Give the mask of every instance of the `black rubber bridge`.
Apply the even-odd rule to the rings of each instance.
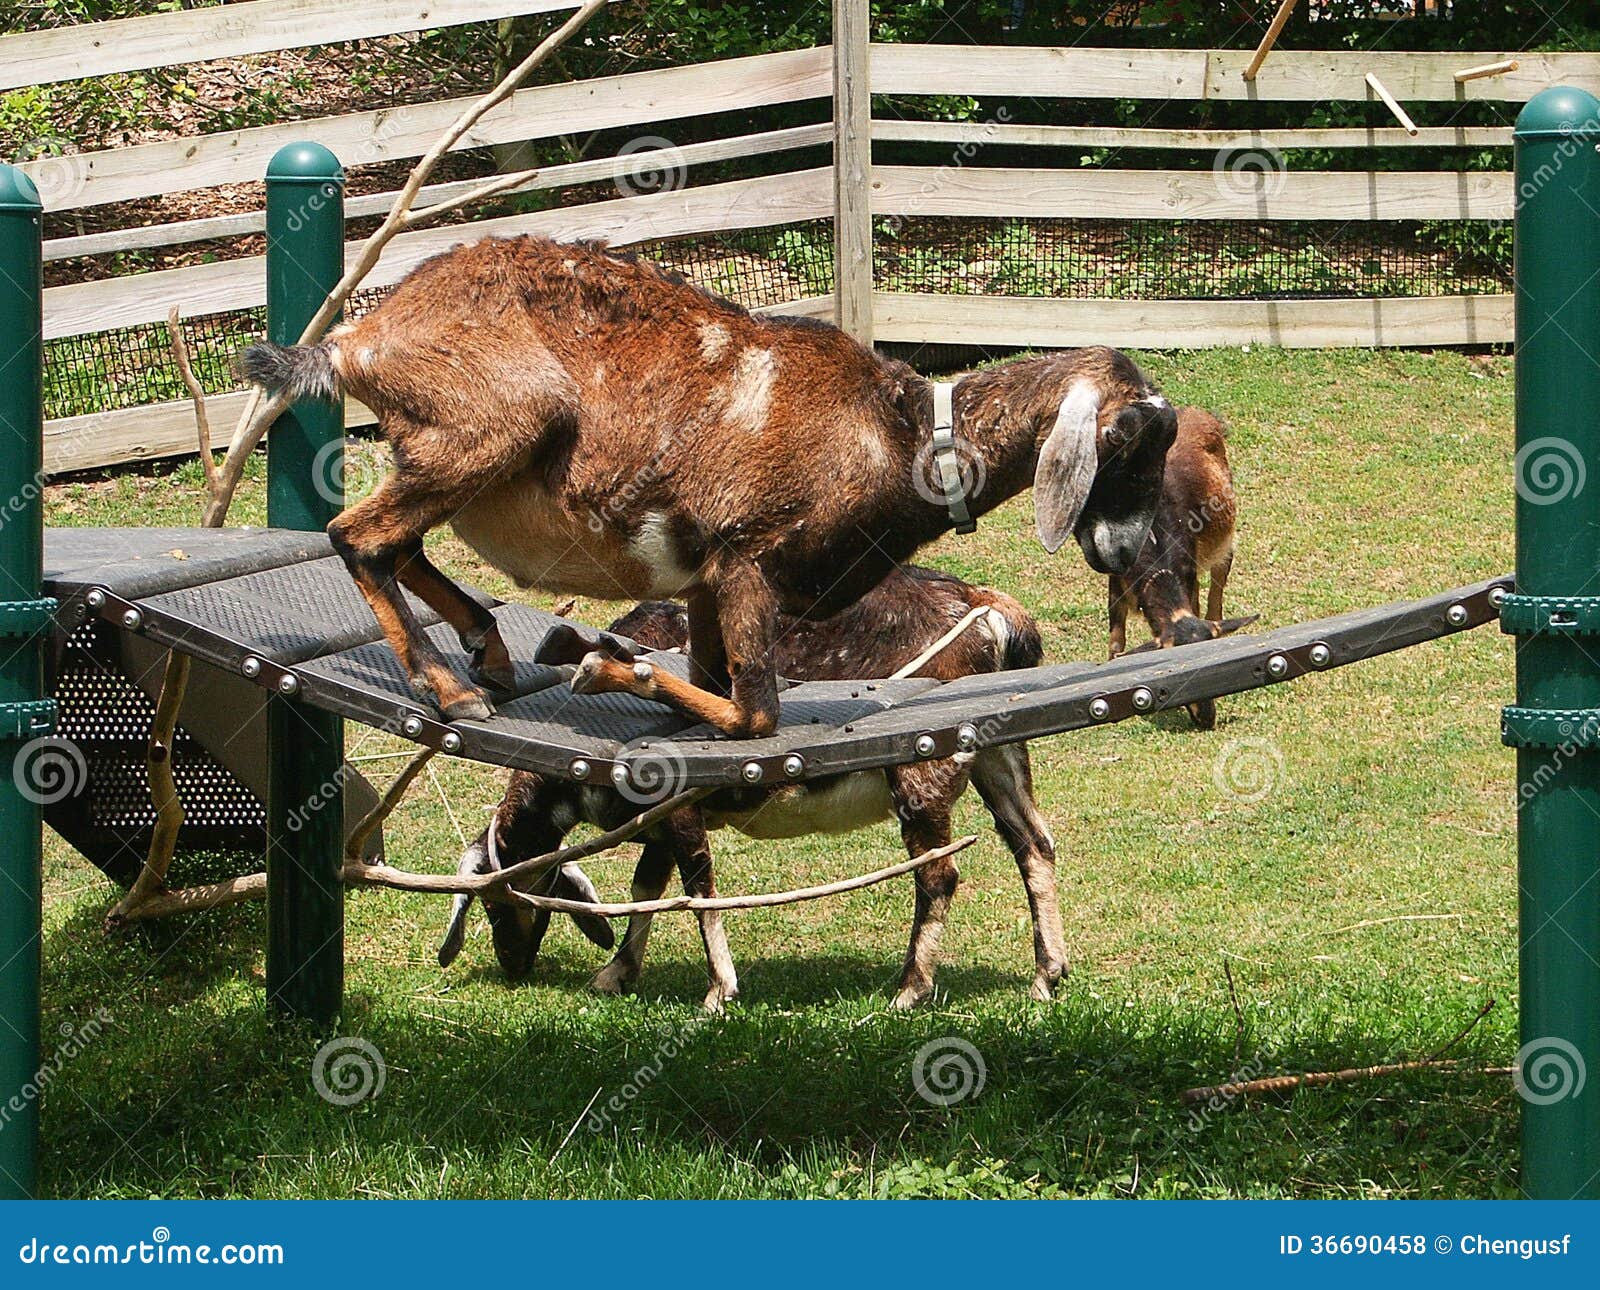
[[[1430,597],[1182,648],[1129,655],[1108,664],[1075,663],[972,677],[942,685],[929,680],[812,682],[784,690],[779,731],[769,738],[731,742],[655,703],[624,695],[578,696],[567,685],[572,669],[517,662],[515,690],[490,721],[446,724],[418,704],[362,597],[322,535],[262,529],[51,529],[46,540],[45,593],[59,599],[58,637],[98,623],[157,647],[185,652],[227,675],[461,757],[572,778],[658,777],[664,756],[685,786],[783,782],[907,762],[1095,726],[1339,667],[1495,620],[1509,576]],[[544,611],[482,599],[493,607],[513,659],[529,660],[557,619]],[[468,663],[452,631],[422,604],[413,603],[429,634],[464,677]],[[659,666],[683,669],[682,655],[648,655]]]

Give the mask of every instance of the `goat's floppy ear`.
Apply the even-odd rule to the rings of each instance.
[[[1053,554],[1073,532],[1094,481],[1098,465],[1097,435],[1100,401],[1095,387],[1085,380],[1075,384],[1061,404],[1054,424],[1040,449],[1034,480],[1034,493],[1037,537],[1046,551]]]
[[[457,893],[453,900],[450,919],[438,952],[438,961],[441,967],[448,967],[458,956],[464,945],[467,920],[473,897],[466,893]],[[458,864],[458,876],[465,877],[489,872],[492,863],[482,837],[465,849]]]
[[[1221,620],[1217,625],[1217,637],[1231,635],[1253,624],[1259,620],[1261,615],[1257,612],[1246,616]]]
[[[564,899],[599,904],[599,893],[586,873],[575,863],[569,863],[560,868],[551,889],[551,894]],[[609,920],[598,915],[580,914],[575,913],[570,916],[584,936],[599,947],[609,950],[615,945],[615,935]]]

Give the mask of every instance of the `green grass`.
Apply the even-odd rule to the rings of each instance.
[[[46,1036],[109,1008],[112,1022],[53,1082],[45,1107],[46,1187],[63,1196],[524,1196],[1495,1196],[1514,1192],[1516,1099],[1504,1076],[1431,1073],[1257,1099],[1193,1117],[1178,1093],[1243,1068],[1254,1074],[1375,1064],[1428,1052],[1459,1030],[1489,995],[1500,1003],[1456,1051],[1474,1063],[1506,1065],[1515,1049],[1516,936],[1511,760],[1497,742],[1497,708],[1511,696],[1511,645],[1489,628],[1331,674],[1226,700],[1212,735],[1170,715],[1034,745],[1039,798],[1056,834],[1072,974],[1051,1005],[1029,1003],[1030,939],[1020,882],[972,797],[957,822],[983,839],[965,854],[935,1004],[910,1016],[886,1010],[911,912],[905,882],[825,902],[731,916],[744,996],[723,1019],[699,1021],[703,968],[694,924],[679,915],[659,918],[640,996],[611,1000],[582,988],[604,957],[564,922],[553,927],[532,984],[510,989],[497,976],[481,922],[452,971],[433,964],[443,900],[368,891],[349,896],[345,1033],[374,1043],[388,1066],[383,1094],[349,1110],[325,1104],[310,1081],[317,1037],[269,1030],[262,1012],[263,910],[239,907],[108,939],[98,929],[112,887],[53,838],[47,849]],[[1510,567],[1510,362],[1440,354],[1229,351],[1145,355],[1169,394],[1227,416],[1243,514],[1229,611],[1260,610],[1265,627],[1441,589]],[[1025,497],[925,558],[1016,594],[1039,614],[1051,660],[1100,656],[1105,587],[1075,559],[1037,550]],[[770,844],[720,834],[716,851],[724,891],[782,889],[879,866],[900,854],[893,828]],[[197,467],[52,488],[52,523],[187,523],[196,512]],[[987,1068],[982,1094],[945,1109],[919,1099],[909,1073],[921,1045],[951,1035],[973,1043]],[[420,791],[390,836],[390,858],[409,869],[453,869],[460,841],[438,795]],[[1282,770],[1259,802],[1220,793],[1213,768],[1232,740],[1266,741]],[[462,828],[477,829],[498,792],[488,768],[450,764],[439,776]],[[448,567],[511,595],[446,534],[434,543]],[[603,891],[624,892],[632,859],[591,863]],[[260,467],[239,497],[238,520],[263,518]],[[597,1133],[578,1122],[616,1095],[621,1107]],[[1223,967],[1230,964],[1245,1025],[1238,1036]],[[603,622],[610,607],[584,601],[578,613]],[[363,754],[386,746],[352,727]]]

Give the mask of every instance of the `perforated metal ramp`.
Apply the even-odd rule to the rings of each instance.
[[[784,690],[779,731],[765,739],[732,742],[660,705],[622,695],[578,696],[569,688],[570,668],[529,664],[545,634],[561,620],[539,610],[480,598],[493,609],[517,665],[515,690],[489,722],[444,723],[418,705],[365,603],[322,536],[264,530],[56,529],[47,533],[45,581],[65,633],[93,619],[311,704],[467,758],[570,777],[579,761],[593,778],[658,775],[664,757],[684,784],[712,785],[802,779],[906,762],[1103,724],[1344,665],[1491,621],[1510,577],[1482,582],[1427,598],[1168,651],[1131,655],[1109,664],[1068,664],[964,679],[945,686],[926,680],[804,683]],[[468,662],[452,632],[424,605],[412,603],[434,642],[464,676]],[[680,655],[652,655],[661,667],[684,668]]]

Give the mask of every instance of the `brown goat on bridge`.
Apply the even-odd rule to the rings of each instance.
[[[1021,743],[989,746],[969,754],[773,787],[729,788],[669,815],[647,833],[633,881],[634,900],[658,899],[676,867],[690,895],[715,895],[708,831],[726,826],[760,839],[854,830],[894,817],[912,857],[950,842],[954,806],[969,784],[976,788],[1021,871],[1034,926],[1034,998],[1046,999],[1067,965],[1057,896],[1054,843],[1034,801],[1028,749]],[[929,570],[911,567],[892,573],[861,600],[832,618],[811,622],[781,619],[774,657],[784,678],[808,681],[884,677],[906,667],[973,609],[984,610],[966,630],[914,674],[941,681],[1038,665],[1042,647],[1034,618],[1008,596]],[[612,828],[639,812],[640,802],[605,784],[580,784],[517,770],[490,824],[461,856],[461,873],[486,873],[557,848],[579,822]],[[916,870],[914,920],[894,1006],[908,1008],[932,992],[939,939],[959,876],[954,858],[943,857]],[[497,957],[509,977],[522,977],[531,969],[550,918],[546,911],[494,902],[487,906]],[[651,649],[680,647],[688,642],[689,622],[680,605],[650,601],[614,622],[610,628]],[[704,1004],[714,1011],[737,992],[737,979],[719,912],[698,914],[711,982]],[[596,988],[613,993],[632,988],[642,967],[651,916],[634,916],[616,956],[595,980]],[[542,878],[542,892],[593,902],[592,886],[575,864]],[[439,958],[446,965],[461,951],[470,898],[458,895]],[[591,940],[609,947],[611,933],[605,920],[585,915],[578,923]]]
[[[754,316],[650,264],[594,246],[523,237],[466,244],[418,267],[373,311],[310,347],[251,346],[240,367],[254,383],[301,397],[355,396],[374,410],[395,466],[374,494],[339,515],[328,529],[418,694],[452,720],[489,718],[488,695],[461,680],[422,631],[401,590],[410,590],[454,627],[473,659],[473,680],[498,690],[513,684],[511,660],[493,618],[426,559],[422,536],[446,522],[487,561],[523,585],[612,599],[680,595],[688,602],[691,680],[596,652],[585,657],[572,684],[587,692],[623,691],[663,702],[731,736],[764,736],[777,726],[778,694],[772,647],[776,613],[823,617],[860,598],[895,566],[954,524],[943,500],[929,485],[934,391],[908,367],[869,351],[829,324]],[[966,377],[954,390],[954,426],[970,476],[983,482],[967,503],[979,515],[1033,484],[1039,539],[1050,552],[1074,534],[1097,572],[1127,572],[1147,537],[1159,496],[1163,459],[1175,433],[1175,413],[1132,361],[1111,349],[1089,348],[1020,361]]]

